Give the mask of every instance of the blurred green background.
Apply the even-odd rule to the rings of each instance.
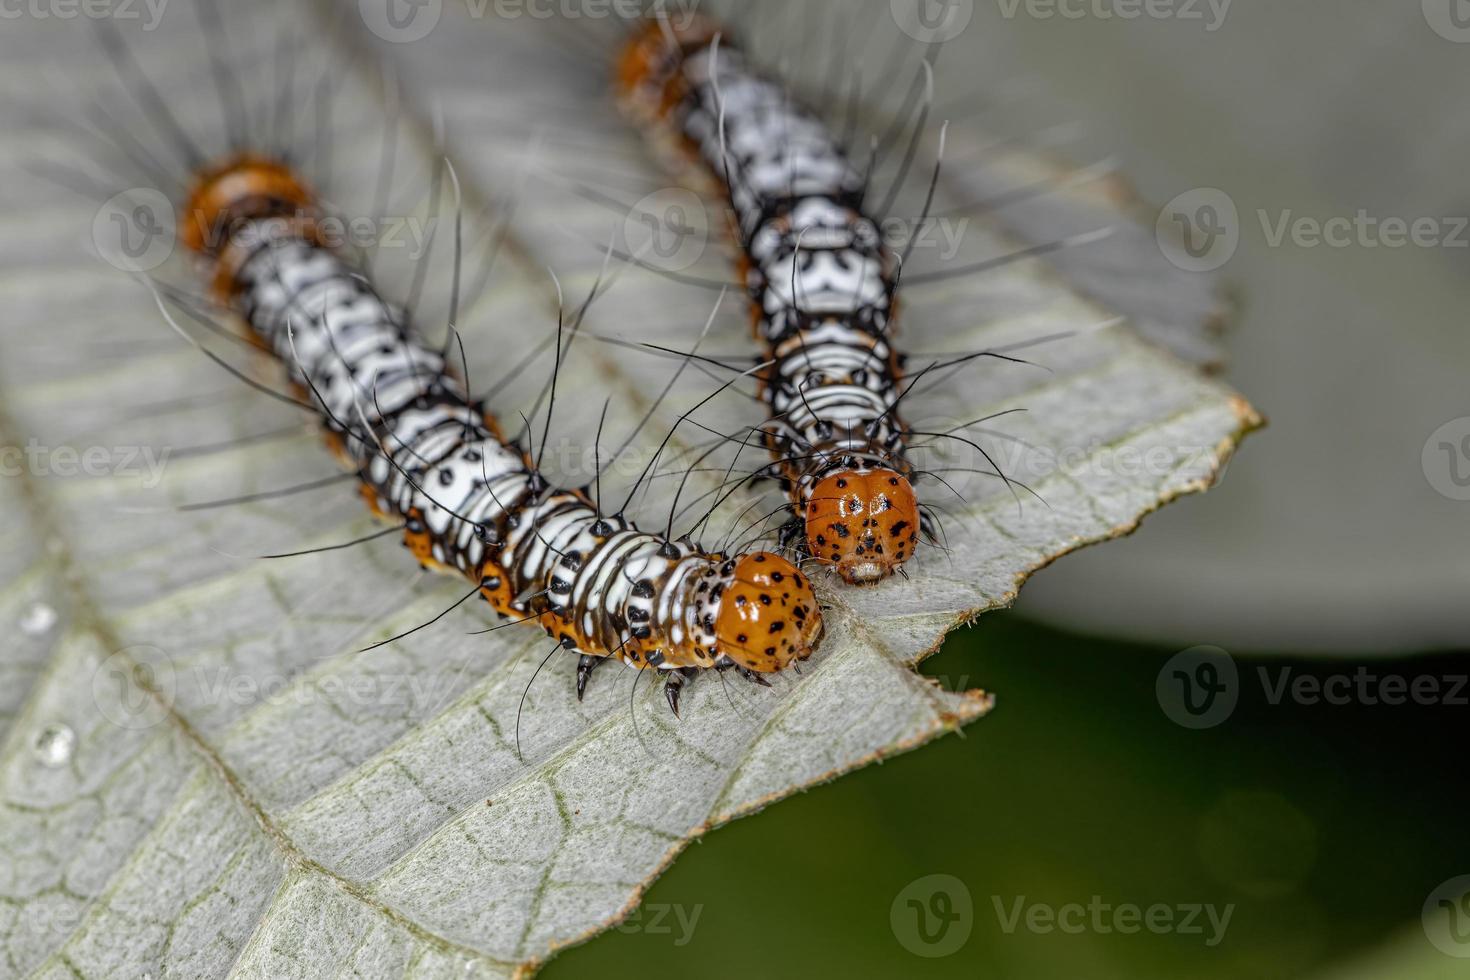
[[[1470,960],[1450,958],[1430,945],[1419,919],[1425,901],[1447,878],[1470,873],[1463,707],[1273,704],[1257,670],[1319,678],[1354,673],[1362,662],[1237,657],[1241,695],[1233,716],[1216,728],[1194,732],[1171,722],[1156,699],[1155,680],[1176,650],[1114,643],[1057,632],[1009,613],[992,615],[954,637],[923,671],[949,686],[983,687],[998,693],[997,711],[965,731],[716,831],[689,849],[647,895],[643,910],[619,930],[557,957],[541,974],[550,980],[661,976],[1084,978],[1088,980],[1291,978],[1413,980],[1470,976]],[[1088,904],[1095,895],[1110,904],[1235,907],[1223,939],[1212,949],[1207,918],[1202,935],[1032,933],[1022,924],[1008,935],[995,906]],[[890,908],[909,884],[933,873],[959,878],[973,902],[973,925],[963,948],[940,959],[911,954],[890,923]],[[1366,662],[1376,678],[1470,675],[1470,654]]]

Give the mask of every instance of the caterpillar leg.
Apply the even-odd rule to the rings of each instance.
[[[763,687],[769,687],[773,686],[761,674],[739,666],[732,662],[727,661],[717,663],[715,669],[721,672],[732,670],[750,682]]]
[[[584,699],[585,691],[592,674],[598,666],[605,662],[606,658],[589,655],[582,655],[577,666],[576,691],[579,702]]]
[[[665,682],[664,693],[675,718],[679,717],[679,700],[685,685],[698,675],[698,668],[688,667],[670,671]]]

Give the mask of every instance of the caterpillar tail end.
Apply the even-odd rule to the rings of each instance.
[[[287,163],[270,157],[247,152],[222,157],[195,173],[178,222],[178,239],[188,250],[214,261],[216,270],[212,287],[217,297],[225,300],[232,295],[239,266],[249,251],[237,248],[236,232],[254,222],[269,220],[289,222],[293,230],[306,238],[317,239],[319,206],[315,192]]]

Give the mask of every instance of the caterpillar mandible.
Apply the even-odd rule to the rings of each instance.
[[[913,489],[915,469],[907,457],[908,430],[899,415],[904,362],[890,342],[897,314],[898,258],[885,245],[877,222],[863,211],[866,181],[822,122],[775,83],[756,73],[714,20],[691,16],[676,26],[665,19],[649,22],[627,41],[617,62],[616,85],[624,110],[642,125],[656,127],[702,161],[707,176],[722,186],[735,215],[741,264],[751,301],[752,328],[771,365],[761,376],[761,393],[771,413],[763,435],[795,517],[781,532],[781,543],[834,568],[849,585],[874,584],[900,571],[930,528]]]

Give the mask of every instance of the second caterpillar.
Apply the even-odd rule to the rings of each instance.
[[[751,300],[753,328],[771,365],[762,375],[762,394],[770,413],[763,434],[795,517],[782,531],[782,544],[834,568],[849,585],[873,584],[900,572],[917,548],[921,533],[932,533],[912,488],[915,472],[906,452],[909,433],[898,412],[904,374],[902,359],[892,344],[900,259],[885,246],[879,226],[863,209],[868,184],[823,122],[793,99],[781,85],[757,73],[716,22],[697,16],[677,27],[665,19],[648,23],[624,47],[616,72],[620,101],[632,117],[701,162],[704,180],[720,184],[733,210],[741,260]]]

